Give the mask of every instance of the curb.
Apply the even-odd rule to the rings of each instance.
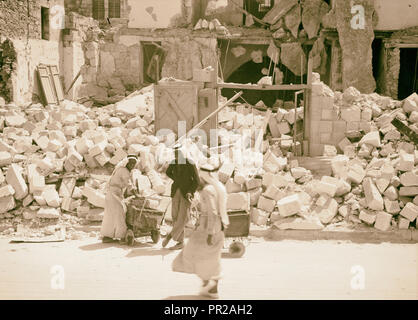
[[[385,232],[376,230],[370,231],[347,230],[335,231],[311,230],[281,230],[276,228],[262,229],[250,229],[250,236],[264,239],[272,241],[293,240],[307,241],[324,240],[342,240],[361,243],[378,243],[382,242],[405,243],[418,243],[418,230],[413,229],[388,231]],[[91,231],[100,231],[100,225],[87,225],[74,227],[76,231],[90,232]],[[188,237],[192,230],[186,230],[186,237]]]
[[[250,236],[261,237],[271,241],[290,240],[312,241],[317,240],[346,240],[354,242],[367,243],[393,242],[396,243],[418,243],[418,230],[399,230],[383,232],[384,231],[351,231],[347,230],[335,231],[309,230],[281,230],[274,228],[270,228],[265,230],[256,229],[250,230]]]

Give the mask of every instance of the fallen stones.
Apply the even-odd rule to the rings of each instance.
[[[378,212],[376,216],[374,227],[379,230],[382,231],[388,231],[391,225],[392,215],[389,214],[384,212]]]
[[[28,193],[28,188],[21,174],[22,168],[15,164],[11,164],[7,172],[6,177],[6,181],[12,186],[15,191],[14,197],[18,200],[20,200],[26,197]]]
[[[279,212],[281,216],[286,217],[293,215],[297,213],[301,210],[301,204],[298,194],[293,194],[295,195],[288,196],[283,198],[278,201],[277,200],[277,205]]]
[[[384,209],[383,199],[381,195],[376,186],[371,178],[368,177],[364,179],[363,183],[363,187],[366,198],[367,205],[370,209],[379,211]]]
[[[412,222],[417,218],[418,214],[418,206],[410,202],[408,202],[404,207],[400,213],[400,215],[404,217],[410,221],[411,222]]]

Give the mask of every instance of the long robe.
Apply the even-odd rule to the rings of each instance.
[[[101,228],[101,236],[106,237],[123,239],[125,236],[127,231],[126,218],[127,207],[123,201],[123,193],[130,183],[130,171],[125,167],[117,167],[113,173],[110,179],[105,198],[105,206],[104,215]]]
[[[200,207],[201,214],[196,227],[185,246],[173,261],[172,268],[174,272],[190,273],[195,274],[203,280],[218,279],[221,277],[221,252],[224,242],[224,233],[222,229],[222,224],[220,216],[218,212],[216,189],[211,185],[206,185],[200,193],[201,200]],[[208,234],[212,234],[212,245],[207,244]]]

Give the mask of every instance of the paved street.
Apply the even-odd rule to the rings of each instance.
[[[226,252],[223,260],[224,278],[220,285],[221,299],[418,299],[418,244],[356,244],[348,242],[324,241],[307,242],[297,241],[285,241],[269,242],[259,239],[254,239],[248,244],[246,253],[243,258],[235,259],[228,258]],[[5,239],[0,239],[0,299],[204,299],[197,294],[200,281],[193,275],[182,274],[172,272],[170,266],[176,254],[146,242],[137,244],[134,248],[120,245],[103,244],[96,239],[91,238],[86,240],[68,241],[62,243],[12,244]],[[61,283],[65,289],[59,289]],[[57,290],[50,287],[58,286]],[[57,278],[59,274],[65,276]]]

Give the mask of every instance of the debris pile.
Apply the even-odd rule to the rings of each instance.
[[[392,228],[404,229],[415,226],[418,213],[418,153],[414,144],[390,122],[396,117],[416,132],[418,119],[418,96],[414,94],[401,102],[375,94],[363,95],[352,87],[342,93],[333,91],[317,80],[313,86],[326,96],[332,97],[332,105],[319,104],[320,113],[317,121],[324,121],[321,117],[330,117],[335,121],[346,121],[344,136],[333,144],[324,145],[323,154],[329,159],[332,175],[319,176],[302,166],[292,153],[291,145],[294,122],[303,117],[303,109],[292,108],[261,111],[243,104],[226,108],[218,115],[220,147],[206,149],[210,161],[220,161],[219,179],[225,184],[228,195],[228,211],[250,211],[253,224],[264,226],[273,225],[280,229],[321,229],[332,226],[371,226],[384,232]],[[116,164],[128,154],[137,154],[141,160],[133,173],[134,181],[142,195],[148,198],[146,207],[163,211],[168,207],[171,181],[163,172],[173,156],[173,151],[169,148],[176,139],[175,134],[154,137],[154,114],[153,87],[149,86],[114,104],[99,108],[88,108],[75,102],[65,101],[59,107],[34,104],[24,108],[2,102],[0,109],[0,230],[7,234],[22,231],[26,223],[35,226],[48,225],[44,232],[50,234],[58,229],[57,222],[74,233],[66,233],[69,238],[78,237],[73,225],[99,224],[104,214],[106,184]],[[198,164],[208,160],[194,138],[184,141],[185,150]]]
[[[149,86],[127,97],[118,103],[101,108],[87,108],[80,104],[66,100],[58,107],[44,107],[39,104],[32,104],[24,110],[12,104],[0,106],[0,124],[2,132],[0,140],[0,219],[3,223],[0,230],[9,233],[15,230],[17,225],[30,221],[34,225],[50,221],[63,223],[68,220],[67,227],[74,223],[86,224],[90,222],[101,222],[104,213],[106,184],[116,164],[129,154],[137,154],[140,159],[139,168],[134,171],[135,180],[144,196],[152,193],[163,194],[167,192],[167,182],[156,171],[169,160],[160,158],[165,155],[172,156],[163,152],[165,136],[159,139],[153,135],[154,108],[153,103],[153,87]],[[156,209],[160,205],[168,205],[162,201],[151,201],[148,205]]]

